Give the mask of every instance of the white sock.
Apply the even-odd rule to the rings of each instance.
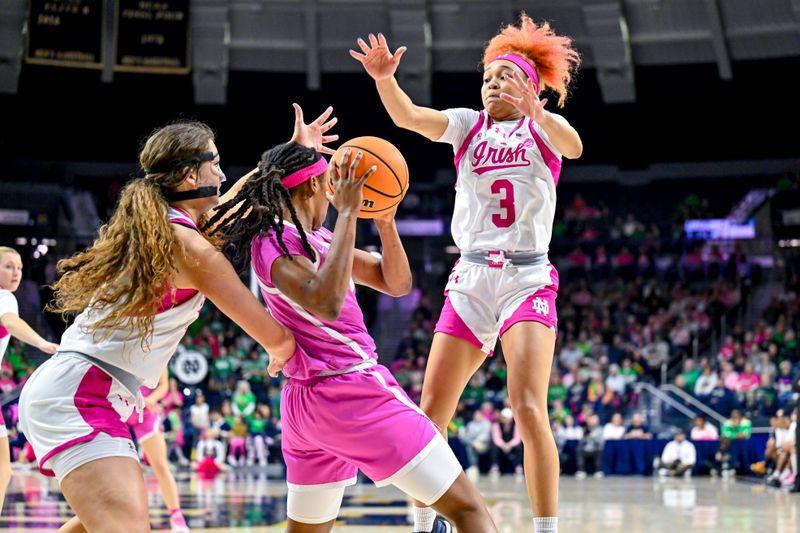
[[[433,528],[434,522],[436,518],[436,513],[434,509],[430,507],[421,507],[413,506],[414,526],[414,532],[421,532],[430,533]]]
[[[535,517],[533,518],[535,533],[557,533],[558,529],[558,517]]]

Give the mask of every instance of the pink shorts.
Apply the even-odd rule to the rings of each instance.
[[[408,397],[388,370],[380,364],[366,369],[345,374],[303,381],[290,379],[282,393],[281,402],[282,430],[282,449],[287,468],[287,481],[290,487],[307,489],[341,487],[354,484],[359,469],[379,486],[392,484],[395,477],[420,462],[426,456],[426,447],[438,433],[435,426]]]
[[[553,265],[521,266],[506,270],[459,260],[452,270],[445,292],[446,299],[434,332],[445,333],[467,341],[491,356],[498,338],[512,326],[520,322],[530,321],[542,323],[557,332],[557,318],[556,301],[559,282],[558,272]]]
[[[8,433],[3,415],[1,405],[0,407],[0,438],[7,437]]]
[[[141,423],[139,423],[139,415],[135,410],[127,420],[126,423],[132,430],[138,442],[141,442],[151,437],[160,431],[160,417],[156,414],[145,408],[143,412],[143,418]]]

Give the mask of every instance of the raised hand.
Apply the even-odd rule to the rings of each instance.
[[[373,165],[360,176],[356,176],[356,170],[362,158],[363,154],[359,152],[350,160],[351,148],[346,148],[340,161],[332,160],[329,174],[333,193],[328,195],[329,200],[340,214],[355,214],[360,210],[363,196],[362,192],[363,186],[367,179],[376,171],[377,167]]]
[[[540,100],[532,81],[530,79],[526,80],[516,71],[507,80],[519,93],[521,97],[516,97],[504,92],[500,94],[500,98],[512,105],[524,115],[530,118],[535,122],[540,122],[547,112],[544,107],[547,102],[546,98]]]
[[[294,130],[291,141],[313,149],[320,153],[329,154],[335,153],[335,150],[323,145],[338,140],[339,135],[325,135],[339,120],[335,117],[328,120],[334,109],[329,106],[319,117],[309,124],[304,123],[303,109],[296,103],[291,104],[295,111],[295,119]]]
[[[379,33],[376,39],[375,34],[369,33],[369,45],[359,36],[357,43],[364,54],[359,53],[351,49],[349,52],[352,57],[361,63],[368,74],[377,81],[383,79],[393,76],[398,66],[400,59],[407,49],[403,46],[397,49],[394,54],[390,53],[388,45],[384,36]]]

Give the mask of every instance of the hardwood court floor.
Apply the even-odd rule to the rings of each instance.
[[[654,478],[626,477],[578,480],[565,476],[561,482],[560,511],[560,532],[682,533],[686,531],[701,531],[795,533],[800,531],[800,497],[746,481],[702,478],[660,481]],[[193,532],[273,533],[283,531],[285,516],[285,483],[260,474],[238,472],[210,481],[201,481],[187,474],[178,475],[185,516]],[[34,472],[15,471],[0,519],[0,530],[15,532],[38,532],[53,531],[70,516],[70,511],[54,482]],[[368,483],[361,483],[347,490],[335,533],[410,533],[408,501],[393,487],[378,489]],[[478,483],[501,533],[533,533],[524,483],[512,476],[498,478],[482,477]],[[166,530],[166,513],[153,476],[147,473],[153,530]]]

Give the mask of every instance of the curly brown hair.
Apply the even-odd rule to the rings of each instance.
[[[53,284],[54,298],[47,309],[64,315],[81,312],[90,305],[96,308],[109,308],[111,312],[89,327],[97,342],[103,340],[112,328],[126,328],[142,336],[142,348],[147,352],[153,329],[153,317],[170,287],[170,280],[176,271],[175,259],[185,253],[182,243],[176,238],[168,219],[168,205],[163,193],[176,190],[190,169],[199,167],[199,163],[184,163],[186,159],[208,150],[209,142],[214,140],[214,132],[201,122],[178,122],[156,130],[146,140],[139,154],[139,163],[147,174],[128,183],[121,192],[117,208],[109,221],[101,227],[97,238],[90,247],[58,262],[58,269],[62,276]]]

